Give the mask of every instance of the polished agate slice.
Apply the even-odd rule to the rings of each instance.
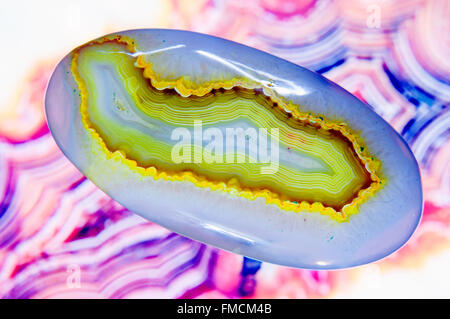
[[[128,31],[105,36],[76,48],[58,64],[48,86],[46,98],[47,119],[54,138],[66,156],[93,182],[119,203],[148,219],[193,239],[260,260],[300,268],[329,269],[353,266],[370,262],[388,255],[403,245],[412,234],[420,219],[422,210],[422,193],[418,166],[406,143],[389,125],[366,105],[340,87],[317,74],[261,51],[219,38],[185,31],[148,29]]]

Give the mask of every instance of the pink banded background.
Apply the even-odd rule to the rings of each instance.
[[[193,1],[81,1],[17,1],[3,5],[0,15],[2,43],[1,55],[0,130],[0,297],[7,298],[268,298],[348,297],[449,297],[450,235],[450,4],[447,0],[397,0],[283,1],[267,0]],[[236,255],[184,238],[138,216],[118,205],[84,177],[60,152],[49,132],[45,120],[43,99],[47,82],[54,66],[62,56],[76,46],[103,34],[121,30],[144,27],[186,29],[215,35],[250,45],[314,70],[338,83],[370,105],[406,139],[420,164],[423,181],[425,204],[424,216],[418,229],[406,246],[387,258],[369,265],[341,271],[311,271],[294,269],[263,263],[259,269],[259,264]]]

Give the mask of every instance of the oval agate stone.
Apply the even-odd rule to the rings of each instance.
[[[418,165],[408,146],[390,125],[350,93],[316,73],[261,51],[223,39],[186,31],[143,29],[108,35],[85,44],[70,52],[57,66],[48,85],[45,104],[49,127],[59,147],[80,171],[111,197],[132,211],[173,231],[205,243],[259,260],[294,267],[314,269],[333,269],[354,266],[377,260],[395,251],[409,239],[419,222],[422,211],[422,192]]]

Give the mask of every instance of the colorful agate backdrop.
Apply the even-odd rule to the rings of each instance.
[[[86,1],[15,1],[2,3],[0,11],[1,56],[0,125],[0,298],[203,298],[416,297],[449,297],[450,239],[450,20],[450,2],[446,0],[300,0],[210,1],[204,0]],[[405,247],[381,261],[352,269],[336,271],[312,271],[294,269],[263,263],[259,269],[259,264],[236,255],[184,238],[142,218],[121,207],[85,178],[61,153],[50,134],[45,121],[43,99],[48,79],[56,63],[68,52],[80,44],[107,33],[133,28],[174,28],[208,33],[252,46],[316,71],[339,84],[367,103],[406,139],[420,164],[424,190],[425,208],[420,226]]]

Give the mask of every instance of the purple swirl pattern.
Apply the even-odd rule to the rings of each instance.
[[[49,133],[45,122],[43,96],[53,65],[40,64],[21,85],[17,102],[9,105],[6,113],[0,117],[0,298],[144,298],[291,297],[331,297],[343,287],[352,283],[356,269],[330,272],[299,270],[266,264],[258,265],[239,256],[210,247],[175,234],[128,211],[113,201],[82,176],[61,153]],[[369,104],[407,140],[420,164],[424,187],[425,209],[421,225],[407,245],[391,256],[374,264],[382,270],[421,264],[435,253],[450,248],[450,64],[450,4],[447,0],[357,1],[271,0],[249,1],[232,0],[228,1],[171,1],[171,15],[166,18],[168,26],[207,33],[237,41],[266,51],[316,71],[336,82]]]

